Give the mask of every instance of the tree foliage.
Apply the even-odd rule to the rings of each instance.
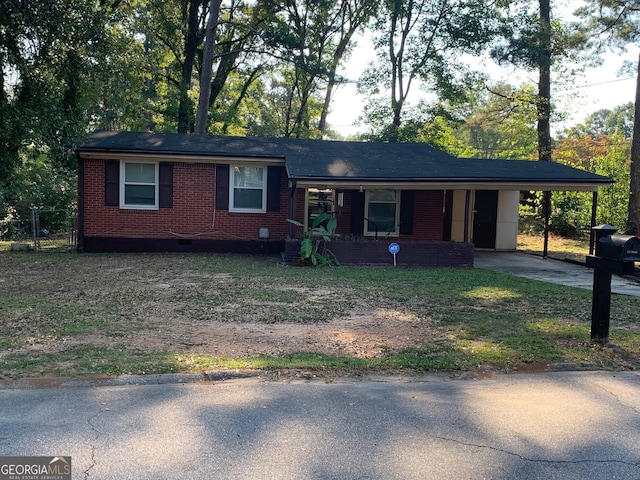
[[[634,104],[630,102],[610,109],[601,109],[587,116],[582,124],[574,126],[566,132],[567,135],[574,136],[581,136],[602,134],[608,136],[620,136],[627,140],[631,139],[633,127],[634,109]]]
[[[630,163],[629,159],[630,141],[619,134],[610,134],[598,131],[591,122],[592,114],[585,123],[569,130],[558,140],[553,152],[555,161],[577,168],[608,177],[614,180],[613,184],[599,190],[596,216],[599,223],[606,223],[622,228],[626,221]],[[590,225],[592,209],[592,194],[588,192],[555,192],[551,199],[549,228],[553,233],[565,236],[579,236],[587,234]],[[533,193],[527,196],[528,200],[522,207],[525,228],[541,229],[541,220],[543,216],[543,197],[541,192]]]
[[[637,45],[640,41],[640,6],[636,0],[586,0],[583,6],[576,11],[576,15],[580,17],[582,21],[580,29],[590,40],[590,45],[595,53],[600,52],[605,48],[624,50],[629,43],[633,43]],[[636,74],[637,79],[634,117],[632,138],[629,186],[628,212],[626,224],[626,230],[635,234],[640,226],[640,58]]]
[[[264,33],[267,43],[271,46],[274,56],[283,63],[281,80],[285,80],[288,87],[284,131],[284,136],[307,137],[321,135],[326,129],[326,119],[333,89],[340,80],[337,76],[337,69],[341,61],[349,55],[350,43],[354,33],[365,25],[376,10],[378,3],[372,0],[306,0],[302,1],[284,0],[280,9],[273,17],[273,21]],[[319,102],[321,106],[319,117],[312,115],[310,109],[315,102]]]
[[[599,223],[607,223],[621,228],[625,225],[630,166],[629,158],[630,142],[620,134],[607,134],[594,131],[594,133],[562,138],[554,150],[554,157],[558,162],[611,178],[616,182],[612,185],[601,188],[599,193],[597,215]],[[555,226],[559,233],[577,233],[580,228],[590,224],[591,208],[591,193],[565,192],[554,195],[554,208]],[[574,214],[574,221],[570,220],[569,213]]]
[[[193,133],[196,105],[202,87],[208,90],[208,118],[204,129],[207,133],[318,138],[333,135],[327,120],[334,88],[345,80],[336,72],[351,53],[356,33],[371,25],[377,58],[361,80],[360,89],[368,94],[367,119],[372,128],[369,139],[426,142],[459,156],[495,158],[532,158],[535,138],[534,132],[540,101],[532,86],[491,85],[488,89],[464,61],[465,55],[478,56],[493,44],[495,57],[532,68],[541,47],[538,11],[522,0],[333,0],[223,0],[220,5],[211,72],[211,82],[203,75],[205,36],[212,0],[63,0],[53,1],[5,0],[0,6],[0,217],[25,215],[30,207],[74,206],[75,159],[63,148],[93,129],[111,129]],[[569,135],[583,143],[595,142],[586,158],[601,145],[599,138],[629,139],[630,124],[629,108],[595,113],[592,119]],[[587,0],[585,18],[596,18],[595,4],[601,5],[598,18],[610,18],[624,4],[623,24],[632,29],[637,18],[631,3]],[[550,17],[551,59],[564,58],[577,44],[565,25]],[[612,142],[586,169],[623,172]],[[611,38],[633,40],[633,32],[617,29],[622,23],[606,23]],[[411,95],[419,88],[430,95],[421,103],[410,105]],[[557,154],[579,147],[563,140]],[[499,32],[506,39],[500,46],[493,43]],[[619,201],[620,191],[610,194]]]
[[[20,215],[30,204],[23,194],[33,190],[29,184],[30,172],[49,170],[43,178],[61,178],[61,184],[74,183],[74,156],[66,154],[64,146],[79,137],[109,106],[110,95],[104,94],[104,86],[109,82],[107,78],[115,72],[123,72],[116,64],[114,53],[119,56],[118,46],[124,46],[122,31],[113,27],[121,22],[120,12],[110,4],[88,0],[62,0],[54,2],[33,2],[26,0],[6,0],[0,7],[0,218],[7,214]],[[34,194],[31,203],[40,206],[43,196]],[[126,81],[132,77],[124,73],[121,80]],[[47,163],[42,165],[42,155],[46,155]],[[43,191],[50,187],[43,185]]]
[[[44,154],[52,174],[65,173],[73,182],[75,159],[63,148],[91,130],[110,129],[193,132],[196,100],[199,94],[205,29],[210,7],[209,0],[66,0],[39,2],[24,0],[5,0],[0,7],[0,218],[29,201],[15,197],[17,191],[32,191],[20,183],[33,160]],[[341,62],[349,55],[352,36],[368,22],[379,4],[371,0],[312,1],[226,0],[221,3],[209,97],[208,132],[282,136],[319,137],[330,130],[326,120],[333,87],[342,80],[336,73]],[[33,206],[42,202],[34,195]]]
[[[367,69],[360,82],[359,89],[372,97],[367,113],[369,121],[378,132],[378,137],[397,142],[410,93],[420,84],[422,89],[433,94],[443,101],[462,100],[474,77],[469,67],[460,60],[463,54],[479,55],[494,37],[497,30],[498,13],[493,2],[481,0],[397,0],[383,2],[374,26],[377,61]]]
[[[537,112],[532,98],[535,94],[533,87],[529,85],[524,85],[518,88],[504,83],[500,83],[477,92],[472,97],[471,110],[467,116],[464,123],[458,130],[458,137],[470,147],[465,156],[470,156],[484,158],[500,158],[530,160],[534,159],[537,151],[536,134],[536,129]]]
[[[574,60],[584,46],[584,36],[572,31],[567,23],[563,22],[554,13],[551,0],[539,0],[535,5],[528,1],[515,0],[508,3],[508,8],[513,21],[501,23],[502,41],[492,49],[492,56],[500,63],[506,62],[538,72],[537,95],[531,97],[537,110],[538,159],[548,161],[552,159],[551,121],[553,116],[552,86],[552,72],[568,71],[557,67],[566,60]]]

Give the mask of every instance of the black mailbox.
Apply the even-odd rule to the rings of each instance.
[[[622,275],[629,275],[634,273],[635,267],[634,262],[640,262],[640,238],[629,235],[616,234],[617,229],[608,225],[601,225],[592,229],[595,242],[595,255],[589,255],[586,259],[586,266],[599,271],[604,271],[615,274]]]
[[[592,313],[591,340],[606,344],[609,334],[609,329],[612,274],[626,275],[635,273],[635,262],[640,262],[640,238],[629,235],[616,234],[617,229],[607,224],[592,228],[592,239],[595,240],[595,255],[587,255],[586,260],[586,266],[594,269]]]
[[[614,234],[600,238],[598,248],[598,256],[622,262],[640,262],[640,238],[629,235]]]

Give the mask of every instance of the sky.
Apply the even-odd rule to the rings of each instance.
[[[552,130],[557,131],[581,123],[587,115],[601,109],[610,109],[619,105],[634,101],[636,85],[635,77],[626,76],[618,77],[618,71],[622,66],[624,60],[629,60],[637,64],[640,47],[629,46],[626,53],[609,53],[604,56],[604,63],[599,67],[586,69],[583,74],[577,77],[572,88],[564,90],[552,87],[552,96],[562,110],[567,111],[567,118],[563,123],[552,125]],[[331,127],[345,137],[367,131],[366,125],[357,125],[357,118],[362,115],[366,98],[358,94],[355,83],[367,65],[374,57],[372,43],[365,37],[360,37],[352,55],[340,73],[353,82],[340,86],[334,94],[329,120]],[[489,59],[478,63],[478,67],[487,72],[493,80],[505,80],[514,83],[526,81],[528,73],[508,67],[500,67]],[[409,105],[416,104],[421,94],[414,84]]]

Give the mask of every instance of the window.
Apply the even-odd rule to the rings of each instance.
[[[239,212],[266,212],[266,195],[267,191],[266,186],[267,176],[265,167],[233,166],[230,169],[230,173],[229,210]]]
[[[334,191],[331,189],[327,189],[309,188],[307,191],[307,204],[308,218],[307,216],[308,227],[312,226],[313,222],[319,215],[324,214],[332,215],[334,210],[333,202],[334,198]]]
[[[122,162],[120,164],[121,171],[120,176],[122,183],[122,187],[120,190],[120,208],[147,209],[158,209],[158,163],[144,163]]]
[[[399,196],[398,191],[392,190],[367,190],[365,193],[365,216],[364,235],[391,236],[398,236],[398,218]]]

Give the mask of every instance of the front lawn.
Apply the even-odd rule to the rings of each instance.
[[[611,369],[637,368],[640,364],[640,297],[612,296],[610,344],[602,346],[590,343],[591,292],[475,269],[392,268],[338,267],[313,269],[281,265],[278,257],[202,254],[82,254],[51,252],[0,252],[0,371],[3,378],[181,372],[197,372],[216,369],[296,369],[340,373],[495,369],[509,371],[556,363]]]

